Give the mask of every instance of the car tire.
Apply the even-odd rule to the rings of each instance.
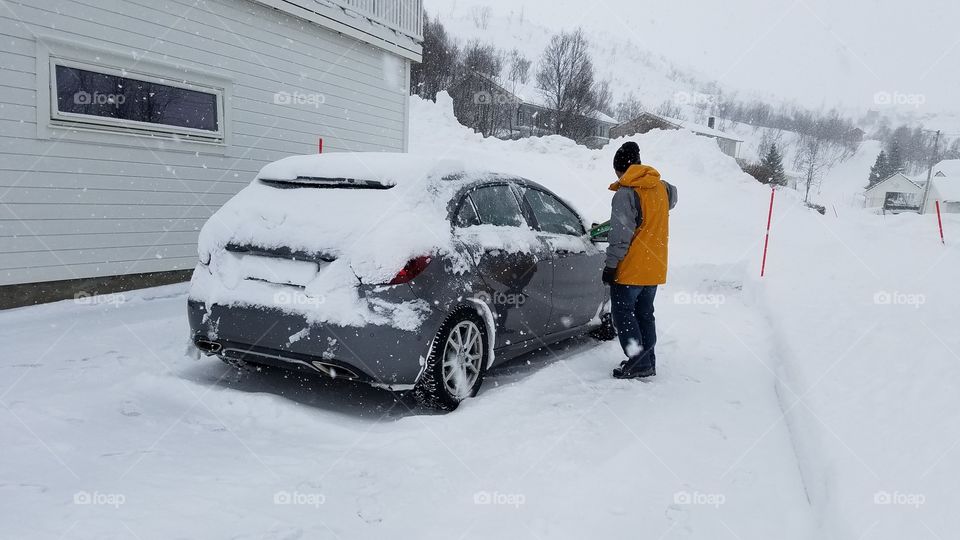
[[[454,311],[446,320],[431,343],[425,368],[413,391],[415,398],[424,406],[445,411],[455,410],[464,399],[476,396],[485,375],[489,356],[486,326],[483,320],[472,307],[463,307]]]
[[[611,313],[605,313],[601,315],[601,325],[590,332],[591,337],[600,341],[613,341],[617,336],[617,331],[613,323]]]

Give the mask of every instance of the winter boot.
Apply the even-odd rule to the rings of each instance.
[[[643,367],[637,366],[628,366],[628,362],[626,361],[620,364],[621,366],[613,370],[613,377],[619,379],[625,379],[646,378],[651,377],[656,375],[655,366],[647,366]]]

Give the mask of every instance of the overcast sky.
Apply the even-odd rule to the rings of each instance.
[[[498,14],[523,11],[526,18],[557,29],[583,26],[627,36],[679,64],[690,66],[734,89],[770,93],[812,106],[842,104],[862,110],[884,105],[884,99],[917,105],[921,112],[960,111],[960,2],[944,0],[895,1],[891,0],[710,0],[666,2],[659,0],[425,0],[428,10],[452,9],[463,10],[477,4],[490,5]]]

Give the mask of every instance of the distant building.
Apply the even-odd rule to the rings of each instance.
[[[960,158],[950,160],[944,160],[934,165],[930,189],[926,199],[925,213],[934,212],[937,200],[939,201],[942,213],[960,213]]]
[[[960,177],[933,177],[925,208],[925,213],[935,212],[936,202],[939,201],[941,212],[946,213],[960,213]]]
[[[865,192],[865,208],[879,208],[886,212],[896,213],[905,212],[919,212],[922,205],[926,188],[926,181],[919,181],[911,179],[902,172],[897,172],[869,188]],[[938,200],[943,213],[960,213],[960,176],[951,179],[944,175],[938,175],[941,171],[949,169],[944,168],[939,171],[935,168],[937,172],[931,182],[929,191],[926,195],[925,213],[934,212]]]
[[[933,177],[950,178],[960,181],[960,159],[954,159],[950,160],[943,160],[933,166]]]
[[[846,133],[845,139],[849,142],[853,143],[857,143],[862,142],[867,133],[861,128],[854,127]]]
[[[526,135],[542,135],[552,133],[553,119],[553,110],[548,103],[542,91],[528,85],[513,83],[508,83],[504,85],[514,90],[510,93],[516,98],[517,108],[516,128]],[[615,119],[599,111],[595,111],[586,117],[592,128],[592,134],[577,141],[591,148],[599,148],[608,143],[611,137],[611,130],[618,123]]]
[[[865,192],[865,208],[880,208],[887,211],[896,213],[900,212],[919,211],[923,194],[923,185],[906,176],[903,172],[897,172],[868,188]]]
[[[484,124],[491,132],[483,134],[505,139],[513,139],[554,134],[554,111],[542,91],[536,87],[512,81],[506,81],[477,72],[463,74],[454,86],[464,85],[468,92],[455,89],[450,93],[454,98],[454,108],[458,119],[465,125],[472,125],[470,120],[475,120],[477,124]],[[594,111],[588,115],[579,117],[580,121],[585,122],[586,134],[575,141],[592,148],[600,148],[610,140],[610,129],[617,124],[615,119],[599,111]]]
[[[620,124],[610,129],[610,138],[617,138],[646,133],[654,129],[676,130],[681,129],[687,130],[704,137],[715,139],[722,152],[734,158],[738,158],[742,140],[719,130],[715,129],[715,118],[711,116],[706,127],[687,121],[668,117],[650,112],[644,112],[632,120]]]

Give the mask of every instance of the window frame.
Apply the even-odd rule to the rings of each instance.
[[[462,195],[458,203],[457,203],[451,216],[451,225],[454,230],[461,230],[477,225],[460,226],[457,222],[457,218],[465,205],[469,205],[472,209],[477,220],[478,224],[482,224],[475,204],[470,196],[473,190],[470,190]]]
[[[166,77],[152,75],[138,71],[127,71],[107,65],[69,59],[51,54],[49,58],[49,90],[50,123],[51,127],[76,127],[91,128],[100,131],[180,137],[209,142],[223,142],[226,136],[225,99],[225,89],[204,84],[183,82]],[[59,110],[57,77],[56,70],[57,66],[84,70],[98,73],[214,95],[216,99],[217,131],[206,130],[156,123],[96,116],[77,113],[66,113]]]
[[[451,225],[456,229],[462,229],[470,227],[456,227],[454,221],[462,206],[467,202],[472,206],[480,225],[488,225],[496,227],[515,227],[520,228],[527,227],[533,229],[531,222],[531,218],[526,207],[526,203],[518,196],[516,183],[507,181],[500,181],[497,182],[484,183],[469,187],[461,196],[459,201],[451,215]],[[496,225],[484,222],[479,209],[472,197],[474,193],[482,189],[494,187],[505,187],[513,196],[518,209],[521,222],[517,225]]]

